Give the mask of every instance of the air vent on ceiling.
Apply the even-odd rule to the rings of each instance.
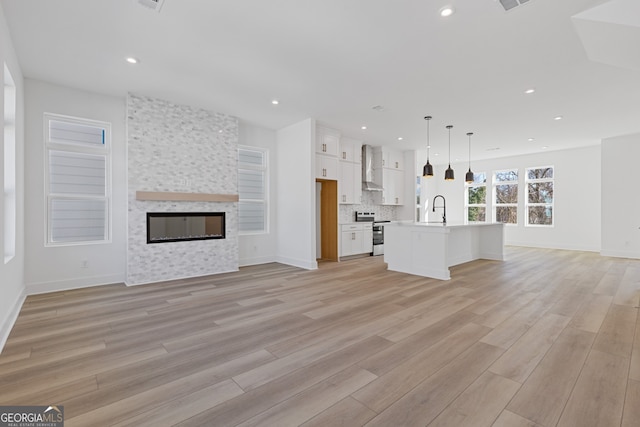
[[[499,0],[505,11],[508,11],[512,9],[525,3],[529,2],[529,0]]]
[[[139,3],[160,13],[160,9],[161,9],[164,2],[164,0],[138,0]]]

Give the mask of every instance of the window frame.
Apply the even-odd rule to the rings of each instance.
[[[525,198],[524,202],[525,222],[525,227],[543,227],[547,228],[549,227],[553,228],[555,224],[555,216],[554,212],[555,208],[554,204],[555,200],[555,166],[549,165],[550,166],[530,167],[525,168]],[[554,194],[551,203],[529,203],[529,183],[546,183],[551,181]],[[551,207],[551,224],[533,224],[529,223],[529,207],[533,206]],[[529,170],[548,169],[553,170],[551,178],[543,178],[529,179]]]
[[[44,243],[45,247],[55,247],[84,245],[107,244],[112,243],[112,223],[113,219],[112,210],[112,139],[111,123],[107,122],[46,112],[43,116],[44,138],[44,181],[45,228]],[[51,175],[50,160],[52,152],[59,152],[80,155],[93,156],[104,158],[105,178],[104,195],[77,194],[57,193],[51,191]],[[53,228],[52,207],[55,200],[62,201],[103,201],[105,210],[104,238],[95,240],[57,241],[53,240]],[[104,144],[100,145],[77,142],[65,142],[56,140],[51,137],[50,125],[52,121],[99,128],[103,130]]]
[[[5,61],[3,70],[4,74],[3,79],[3,94],[4,98],[3,125],[4,144],[3,151],[3,253],[4,264],[8,263],[16,256],[17,200],[17,164],[16,149],[17,89],[15,82],[6,62]]]
[[[494,170],[492,174],[492,193],[493,191],[492,200],[492,220],[497,223],[497,207],[516,207],[516,223],[502,223],[508,226],[517,226],[519,223],[519,210],[520,190],[519,192],[520,177],[519,168],[509,168],[505,169]],[[498,193],[496,187],[502,185],[514,185],[518,190],[518,195],[515,203],[499,203],[497,199]],[[516,180],[508,181],[499,181],[496,179],[496,175],[502,172],[515,172],[517,176]]]
[[[465,213],[464,220],[464,224],[480,224],[488,222],[487,207],[487,198],[489,195],[487,191],[487,172],[481,172],[479,173],[474,173],[474,181],[471,183],[465,182],[464,201]],[[485,204],[469,204],[469,188],[478,188],[483,186],[485,189]],[[477,221],[469,222],[469,208],[476,207],[485,209],[485,221]],[[475,176],[484,176],[484,181],[480,183],[476,183]]]
[[[237,148],[238,161],[237,165],[238,179],[239,179],[241,170],[260,171],[263,175],[263,181],[264,185],[263,192],[263,199],[241,199],[239,190],[238,209],[238,235],[256,235],[269,234],[269,226],[270,222],[269,217],[269,194],[269,150],[266,148],[242,145],[238,145]],[[264,212],[264,222],[262,230],[242,230],[240,226],[240,206],[241,202],[248,203],[262,204]],[[257,152],[262,153],[262,165],[257,165],[241,163],[239,159],[241,150]]]

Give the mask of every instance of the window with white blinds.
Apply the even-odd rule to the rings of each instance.
[[[110,240],[110,209],[111,187],[110,164],[110,124],[83,119],[45,114],[47,158],[46,167],[47,175],[46,191],[47,197],[47,244],[51,245],[106,242]]]
[[[266,150],[252,147],[238,147],[238,191],[239,195],[238,214],[239,232],[242,234],[251,234],[267,232],[267,201],[268,197],[267,184],[267,168],[268,162]]]

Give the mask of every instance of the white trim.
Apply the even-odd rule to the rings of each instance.
[[[112,128],[112,124],[108,122],[82,118],[46,112],[43,114],[44,162],[44,204],[45,208],[44,223],[44,247],[53,247],[112,243],[113,231],[113,218],[112,203],[113,199]],[[107,219],[106,224],[106,235],[105,239],[94,241],[66,242],[53,242],[51,238],[51,222],[50,201],[56,198],[66,198],[95,199],[95,196],[60,194],[50,193],[49,178],[50,180],[49,159],[50,151],[61,151],[84,154],[104,156],[105,160],[105,196],[100,198],[106,200]],[[100,146],[52,141],[50,140],[49,123],[51,121],[64,121],[77,124],[102,128],[104,132],[104,145]]]
[[[600,247],[574,245],[572,244],[567,245],[559,244],[537,243],[525,242],[514,241],[505,242],[505,245],[510,246],[525,247],[545,249],[564,250],[574,251],[593,252],[601,252]]]
[[[4,319],[0,325],[0,353],[1,353],[13,327],[16,321],[27,296],[26,291],[23,289],[14,302],[11,308]]]
[[[122,274],[115,274],[111,276],[96,276],[80,277],[76,279],[69,279],[57,280],[50,282],[45,282],[31,283],[26,285],[27,291],[27,295],[32,295],[47,294],[51,292],[69,291],[75,289],[91,288],[95,286],[99,286],[116,285],[124,282],[124,278]]]
[[[555,166],[551,165],[552,166],[527,167],[525,168],[524,179],[524,215],[525,219],[524,224],[525,227],[538,227],[553,228],[555,225],[555,170]],[[529,203],[529,183],[552,183],[552,189],[554,192],[551,203]],[[541,206],[546,208],[551,206],[551,224],[529,224],[529,207],[539,207]],[[530,179],[528,176],[530,170],[538,170],[541,169],[552,169],[552,178],[538,178]]]
[[[308,270],[314,270],[318,269],[318,265],[317,261],[311,261],[280,256],[276,256],[276,262],[296,267],[302,268]]]
[[[475,182],[469,183],[465,181],[464,188],[464,224],[485,223],[489,220],[488,214],[487,203],[487,199],[489,196],[489,188],[487,183],[488,177],[486,172],[481,172],[477,173],[474,173],[474,179],[476,175],[484,175],[484,182],[478,183]],[[480,188],[485,187],[485,204],[469,204],[469,189],[474,188]],[[469,222],[469,208],[484,208],[485,212],[485,221],[477,221]]]
[[[102,276],[90,276],[77,278],[56,280],[57,281],[31,283],[26,285],[27,295],[33,295],[77,289],[116,284],[125,282],[123,273],[118,275]]]
[[[240,230],[238,217],[238,236],[249,235],[260,235],[269,234],[270,228],[270,217],[269,213],[270,209],[270,189],[269,170],[270,166],[269,151],[267,148],[242,145],[237,145],[236,152],[238,156],[237,168],[238,172],[240,169],[251,170],[262,172],[263,176],[264,191],[263,200],[247,199],[238,198],[238,207],[240,206],[240,202],[259,203],[263,204],[264,216],[263,230],[254,230],[246,231]],[[239,154],[241,150],[259,152],[262,154],[262,166],[240,163],[239,158]]]
[[[519,218],[521,209],[520,202],[522,196],[521,185],[521,175],[518,168],[506,168],[508,169],[493,170],[491,176],[492,186],[491,184],[492,195],[491,204],[492,208],[491,213],[491,222],[497,222],[497,214],[496,212],[498,207],[516,207],[516,223],[503,223],[507,225],[519,225]],[[507,185],[516,186],[518,194],[516,203],[497,203],[497,195],[496,187],[501,185]],[[507,181],[496,181],[496,174],[502,172],[515,172],[517,176],[517,180]]]
[[[636,259],[640,259],[640,255],[636,252],[620,251],[616,251],[602,250],[601,252],[600,250],[600,255],[610,257],[623,258]]]
[[[239,267],[243,267],[247,266],[258,265],[277,262],[276,257],[274,256],[265,256],[261,257],[247,258],[239,260]]]
[[[129,287],[142,285],[159,284],[159,283],[172,282],[179,280],[189,279],[217,275],[226,273],[230,273],[239,271],[237,268],[229,270],[221,271],[217,271],[213,273],[205,274],[189,275],[185,276],[173,277],[171,279],[163,280],[158,280],[143,282],[134,283],[130,283],[126,280],[124,281],[125,285]]]

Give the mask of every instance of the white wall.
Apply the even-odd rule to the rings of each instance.
[[[25,174],[26,196],[25,200],[26,242],[25,279],[28,293],[33,294],[123,281],[125,272],[126,190],[125,99],[78,90],[26,78],[25,83],[26,126],[25,140],[26,154]],[[45,247],[45,202],[44,181],[45,147],[43,137],[43,116],[45,112],[110,122],[112,126],[112,243],[50,247]],[[82,260],[87,260],[88,267],[83,269]]]
[[[0,4],[0,81],[4,82],[4,63],[6,63],[16,86],[16,94],[17,106],[15,127],[16,149],[16,248],[15,255],[8,263],[4,263],[4,252],[0,258],[0,352],[4,345],[26,296],[24,281],[24,256],[25,252],[24,235],[25,226],[24,221],[24,127],[24,85],[22,73],[15,53],[3,11]],[[2,125],[3,129],[0,133],[2,144],[0,151],[0,162],[3,171],[0,175],[0,188],[4,189],[4,122]],[[4,196],[0,200],[0,242],[4,242]],[[0,120],[4,121],[4,91],[0,90]]]
[[[487,214],[491,215],[492,205],[492,191],[490,177],[493,171],[514,168],[519,168],[519,195],[518,224],[505,226],[505,243],[509,245],[591,251],[600,251],[601,221],[601,184],[600,146],[594,146],[578,149],[543,152],[535,154],[471,162],[473,172],[486,172],[488,177]],[[554,166],[554,227],[526,227],[524,213],[525,188],[524,179],[525,167]],[[447,223],[462,223],[464,219],[464,176],[468,168],[468,164],[460,163],[451,165],[455,172],[455,180],[446,182],[443,175],[447,165],[435,167],[434,177],[423,181],[427,188],[429,221],[441,221],[442,209],[432,212],[433,197],[437,194],[445,195],[447,205]],[[419,153],[418,159],[427,158]]]
[[[317,269],[316,252],[315,197],[315,120],[307,119],[277,131],[277,162],[278,166],[277,177],[278,189],[276,206],[277,212],[277,261],[283,263],[309,269]]]
[[[638,188],[638,164],[640,157],[640,134],[628,135],[604,139],[601,146],[602,158],[602,238],[601,255],[633,258],[640,258],[640,200]]]
[[[268,191],[269,195],[268,216],[268,233],[239,235],[239,265],[244,266],[272,262],[276,261],[277,245],[276,202],[278,193],[277,178],[278,165],[277,150],[277,135],[275,131],[250,124],[241,120],[239,124],[239,137],[238,144],[243,145],[262,148],[268,150]]]

